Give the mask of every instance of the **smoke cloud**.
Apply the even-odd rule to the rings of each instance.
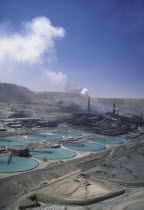
[[[76,93],[80,93],[82,89],[80,89],[82,88],[78,86],[73,82],[68,82],[66,88],[65,87],[66,92]]]
[[[55,72],[47,70],[45,73],[47,78],[50,80],[51,86],[54,86],[54,91],[60,90],[64,90],[68,83],[68,76],[65,74],[61,72]]]
[[[44,70],[47,69],[51,69],[50,67],[51,63],[55,63],[57,59],[56,53],[55,42],[58,39],[63,38],[65,34],[65,30],[61,27],[54,27],[47,17],[36,17],[30,21],[22,23],[22,26],[20,30],[10,32],[8,28],[9,25],[5,23],[1,23],[0,26],[0,72],[1,76],[0,78],[0,82],[9,82],[27,86],[30,88],[37,90],[42,90],[43,89],[52,91],[56,89],[55,87],[57,86],[59,91],[63,91],[67,84],[68,76],[65,74],[57,70]]]
[[[84,88],[81,90],[81,94],[84,95],[88,95],[88,89]]]
[[[22,63],[26,62],[31,64],[44,61],[43,56],[43,55],[46,51],[49,55],[53,53],[55,45],[54,40],[55,39],[59,38],[64,36],[64,30],[65,29],[52,26],[50,21],[48,18],[44,17],[37,17],[39,18],[35,18],[30,22],[24,22],[22,32],[17,32],[10,35],[8,35],[0,36],[0,44],[1,48],[0,53],[0,63],[5,61],[6,59],[12,62],[18,62]]]
[[[66,87],[66,91],[68,92],[77,93],[81,94],[85,96],[88,96],[88,89],[86,88],[82,88],[73,82],[68,82]]]

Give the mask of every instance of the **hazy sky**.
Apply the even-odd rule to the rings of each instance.
[[[98,97],[144,97],[144,4],[144,0],[0,0],[0,82],[8,82],[26,86],[33,90],[62,91],[66,89],[83,88],[87,88],[90,95]]]

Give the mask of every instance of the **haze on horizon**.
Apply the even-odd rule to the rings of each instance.
[[[144,53],[144,4],[143,0],[96,0],[60,0],[27,0],[23,1],[15,0],[0,0],[0,82],[12,83],[24,86],[35,91],[73,91],[80,92],[82,88],[87,89],[90,95],[95,97],[138,98],[144,98],[144,84],[143,80],[144,76],[144,61],[143,57]]]

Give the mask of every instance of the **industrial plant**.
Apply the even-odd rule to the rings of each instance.
[[[109,210],[124,209],[142,209],[144,192],[143,188],[144,168],[144,161],[143,157],[144,151],[144,121],[143,116],[144,108],[144,100],[116,99],[96,99],[89,96],[85,97],[77,93],[44,93],[35,94],[31,91],[23,88],[21,94],[25,95],[22,101],[20,96],[15,98],[16,93],[11,99],[6,95],[1,98],[0,109],[0,196],[0,209],[7,210],[26,209],[39,210],[52,208],[75,209],[83,210],[88,208],[92,210],[97,209]],[[3,88],[7,89],[10,84],[4,84]],[[17,87],[20,91],[22,87]]]

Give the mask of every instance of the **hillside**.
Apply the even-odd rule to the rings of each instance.
[[[4,83],[0,83],[0,103],[7,103],[11,102],[26,101],[31,100],[35,98],[35,94],[27,88],[25,87],[20,86],[13,84]]]
[[[144,114],[144,99],[123,98],[122,98],[91,98],[91,110],[93,111],[97,110],[95,111],[105,112],[112,111],[113,105],[114,102],[116,104],[116,108],[118,108],[120,112],[120,114],[136,114],[140,115],[142,111]],[[70,93],[50,92],[43,92],[45,93],[41,93],[37,94],[37,99],[35,99],[36,104],[37,103],[44,104],[51,104],[61,106],[67,106],[74,107],[78,106],[81,110],[87,110],[88,102],[88,101],[87,97],[85,97],[79,94],[75,93]]]
[[[29,90],[28,88],[12,84],[2,83],[0,83],[0,103],[6,103],[25,104],[23,110],[27,110],[27,108],[30,113],[32,110],[36,110],[35,113],[43,112],[50,113],[58,113],[58,112],[62,113],[66,113],[78,111],[82,111],[87,110],[88,98],[76,93],[56,92],[41,92],[35,93]],[[91,110],[94,111],[98,111],[103,112],[112,111],[113,102],[114,103],[116,103],[116,108],[118,108],[120,112],[120,114],[136,114],[140,115],[142,111],[144,114],[144,99],[140,99],[118,98],[91,98]],[[22,110],[20,106],[15,108]]]

